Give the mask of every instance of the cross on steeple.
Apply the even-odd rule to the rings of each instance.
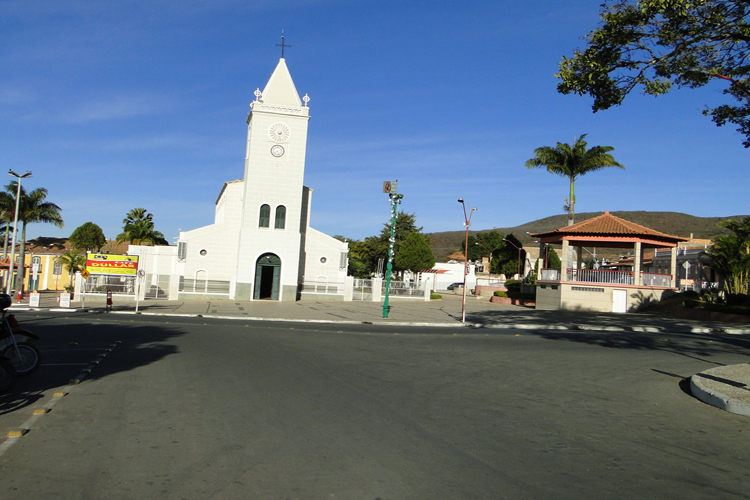
[[[291,45],[289,45],[285,44],[284,32],[282,29],[282,33],[281,37],[282,43],[280,44],[276,44],[276,46],[280,46],[282,49],[281,56],[283,60],[284,57],[284,50],[286,47],[290,47],[291,49]]]

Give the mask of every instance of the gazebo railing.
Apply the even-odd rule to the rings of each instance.
[[[565,274],[565,281],[591,283],[619,285],[633,285],[663,287],[672,287],[672,276],[668,274],[641,273],[641,280],[637,284],[633,272],[629,271],[604,270],[594,269],[580,269],[568,268]],[[561,281],[561,269],[542,269],[540,278],[540,281]]]
[[[567,281],[594,283],[633,285],[634,283],[633,272],[627,271],[606,270],[592,269],[577,269],[569,268],[567,271]]]

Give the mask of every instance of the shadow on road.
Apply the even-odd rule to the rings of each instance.
[[[22,326],[36,333],[41,339],[35,343],[43,355],[40,368],[27,376],[19,377],[17,385],[9,392],[0,395],[0,416],[34,405],[41,399],[50,396],[50,391],[68,385],[86,369],[90,367],[91,371],[85,375],[86,379],[98,379],[115,373],[127,371],[153,363],[178,352],[177,347],[167,342],[171,338],[185,333],[175,325],[165,326],[160,324],[138,325],[115,322],[97,323],[95,319],[103,317],[98,315],[78,315],[50,317],[40,317],[18,316]],[[102,358],[100,363],[95,363],[98,358]]]

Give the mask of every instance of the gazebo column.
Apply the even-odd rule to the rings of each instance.
[[[570,248],[568,240],[564,239],[562,242],[562,247],[561,268],[561,272],[560,281],[567,281],[567,270],[570,264],[569,261]]]
[[[538,263],[538,275],[537,279],[541,279],[542,275],[542,271],[546,266],[544,249],[546,244],[540,241],[539,244],[539,256],[537,261]]]
[[[581,269],[582,268],[583,248],[582,246],[576,246],[578,247],[574,247],[576,252],[576,260],[577,266],[576,264],[577,269]]]
[[[676,245],[671,248],[670,270],[671,278],[671,286],[676,289],[677,285],[677,247]]]
[[[642,250],[642,245],[640,241],[636,241],[634,247],[634,278],[633,284],[639,286],[643,284],[641,277]]]

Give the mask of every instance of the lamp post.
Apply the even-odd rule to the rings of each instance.
[[[492,252],[484,245],[478,242],[475,242],[475,245],[479,245],[489,252],[489,278],[491,281],[491,268]]]
[[[464,274],[463,285],[462,308],[462,323],[465,323],[465,312],[466,290],[466,278],[468,270],[468,243],[469,229],[473,212],[477,210],[476,207],[472,208],[467,218],[465,204],[463,198],[459,198],[458,202],[462,204],[464,215],[465,220],[464,224],[466,229],[465,238],[465,251]]]
[[[518,250],[518,256],[517,275],[519,276],[519,280],[521,278],[520,273],[520,264],[521,258],[520,254],[521,248],[520,248],[512,242],[509,240],[503,237],[503,241],[509,243]]]
[[[24,175],[19,175],[12,170],[8,170],[9,175],[18,179],[18,189],[16,193],[16,214],[13,218],[13,237],[10,244],[10,267],[8,271],[8,284],[4,292],[10,295],[10,289],[13,282],[13,265],[17,262],[13,256],[16,245],[16,231],[18,228],[18,209],[21,199],[21,179],[25,179],[27,177],[31,177],[31,172],[27,171]],[[22,266],[24,263],[19,261],[18,266]],[[21,283],[21,287],[23,287],[23,283]]]

